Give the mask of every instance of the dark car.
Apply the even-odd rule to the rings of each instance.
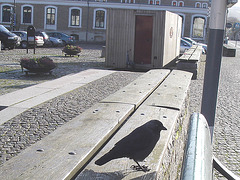
[[[0,33],[1,49],[9,48],[7,49],[13,49],[18,46],[20,45],[21,38],[16,35],[17,34],[12,33],[6,28],[2,25],[0,25]]]
[[[44,41],[44,46],[51,46],[51,42],[49,37],[47,33],[42,31],[36,31],[35,34],[37,36],[42,36]]]
[[[70,44],[74,44],[75,41],[73,36],[70,36],[64,33],[58,32],[48,32],[47,34],[51,37],[57,38],[62,40],[64,45],[68,44],[72,45]]]

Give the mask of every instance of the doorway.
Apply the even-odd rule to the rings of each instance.
[[[152,48],[152,40],[153,22],[153,16],[136,15],[135,33],[134,58],[134,63],[137,64],[151,64]]]

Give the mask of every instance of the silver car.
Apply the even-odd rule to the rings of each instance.
[[[21,47],[23,48],[27,48],[27,32],[25,31],[14,31],[12,32],[21,38]],[[42,36],[35,36],[35,42],[36,46],[42,46],[44,45],[44,41]],[[33,37],[29,37],[29,44],[32,45],[33,45],[34,41]]]
[[[180,55],[184,54],[184,52],[192,47],[192,44],[191,44],[185,40],[181,38],[180,45]]]

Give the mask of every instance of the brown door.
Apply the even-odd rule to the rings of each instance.
[[[151,64],[152,40],[153,21],[153,16],[147,16],[137,15],[136,17],[135,36],[135,40],[134,59],[134,63],[137,64]]]

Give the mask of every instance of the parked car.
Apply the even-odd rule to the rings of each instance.
[[[191,45],[188,41],[185,41],[185,40],[181,38],[180,45],[180,54],[183,54],[184,52],[192,47],[192,43]]]
[[[64,45],[69,44],[74,44],[75,41],[73,36],[70,36],[64,33],[58,32],[48,32],[47,34],[51,37],[57,38],[62,40]]]
[[[13,33],[14,33],[20,37],[21,37],[21,47],[23,48],[27,48],[27,32],[25,31],[13,31]],[[42,46],[44,45],[44,41],[42,36],[35,36],[35,43],[37,47]],[[33,45],[34,41],[33,37],[29,37],[29,45]]]
[[[1,45],[1,49],[6,49],[4,48],[12,49],[20,45],[20,40],[21,40],[16,34],[12,33],[6,28],[2,25],[0,25],[0,37]]]
[[[46,32],[42,31],[36,31],[35,34],[37,36],[42,36],[44,41],[44,46],[51,46],[52,45],[50,41],[50,39]]]
[[[63,41],[60,39],[52,37],[49,37],[50,42],[51,46],[63,46]]]
[[[193,45],[201,45],[203,48],[203,54],[206,54],[207,52],[207,45],[202,43],[199,43],[188,37],[182,37],[182,40],[183,38],[186,42],[187,41]]]

